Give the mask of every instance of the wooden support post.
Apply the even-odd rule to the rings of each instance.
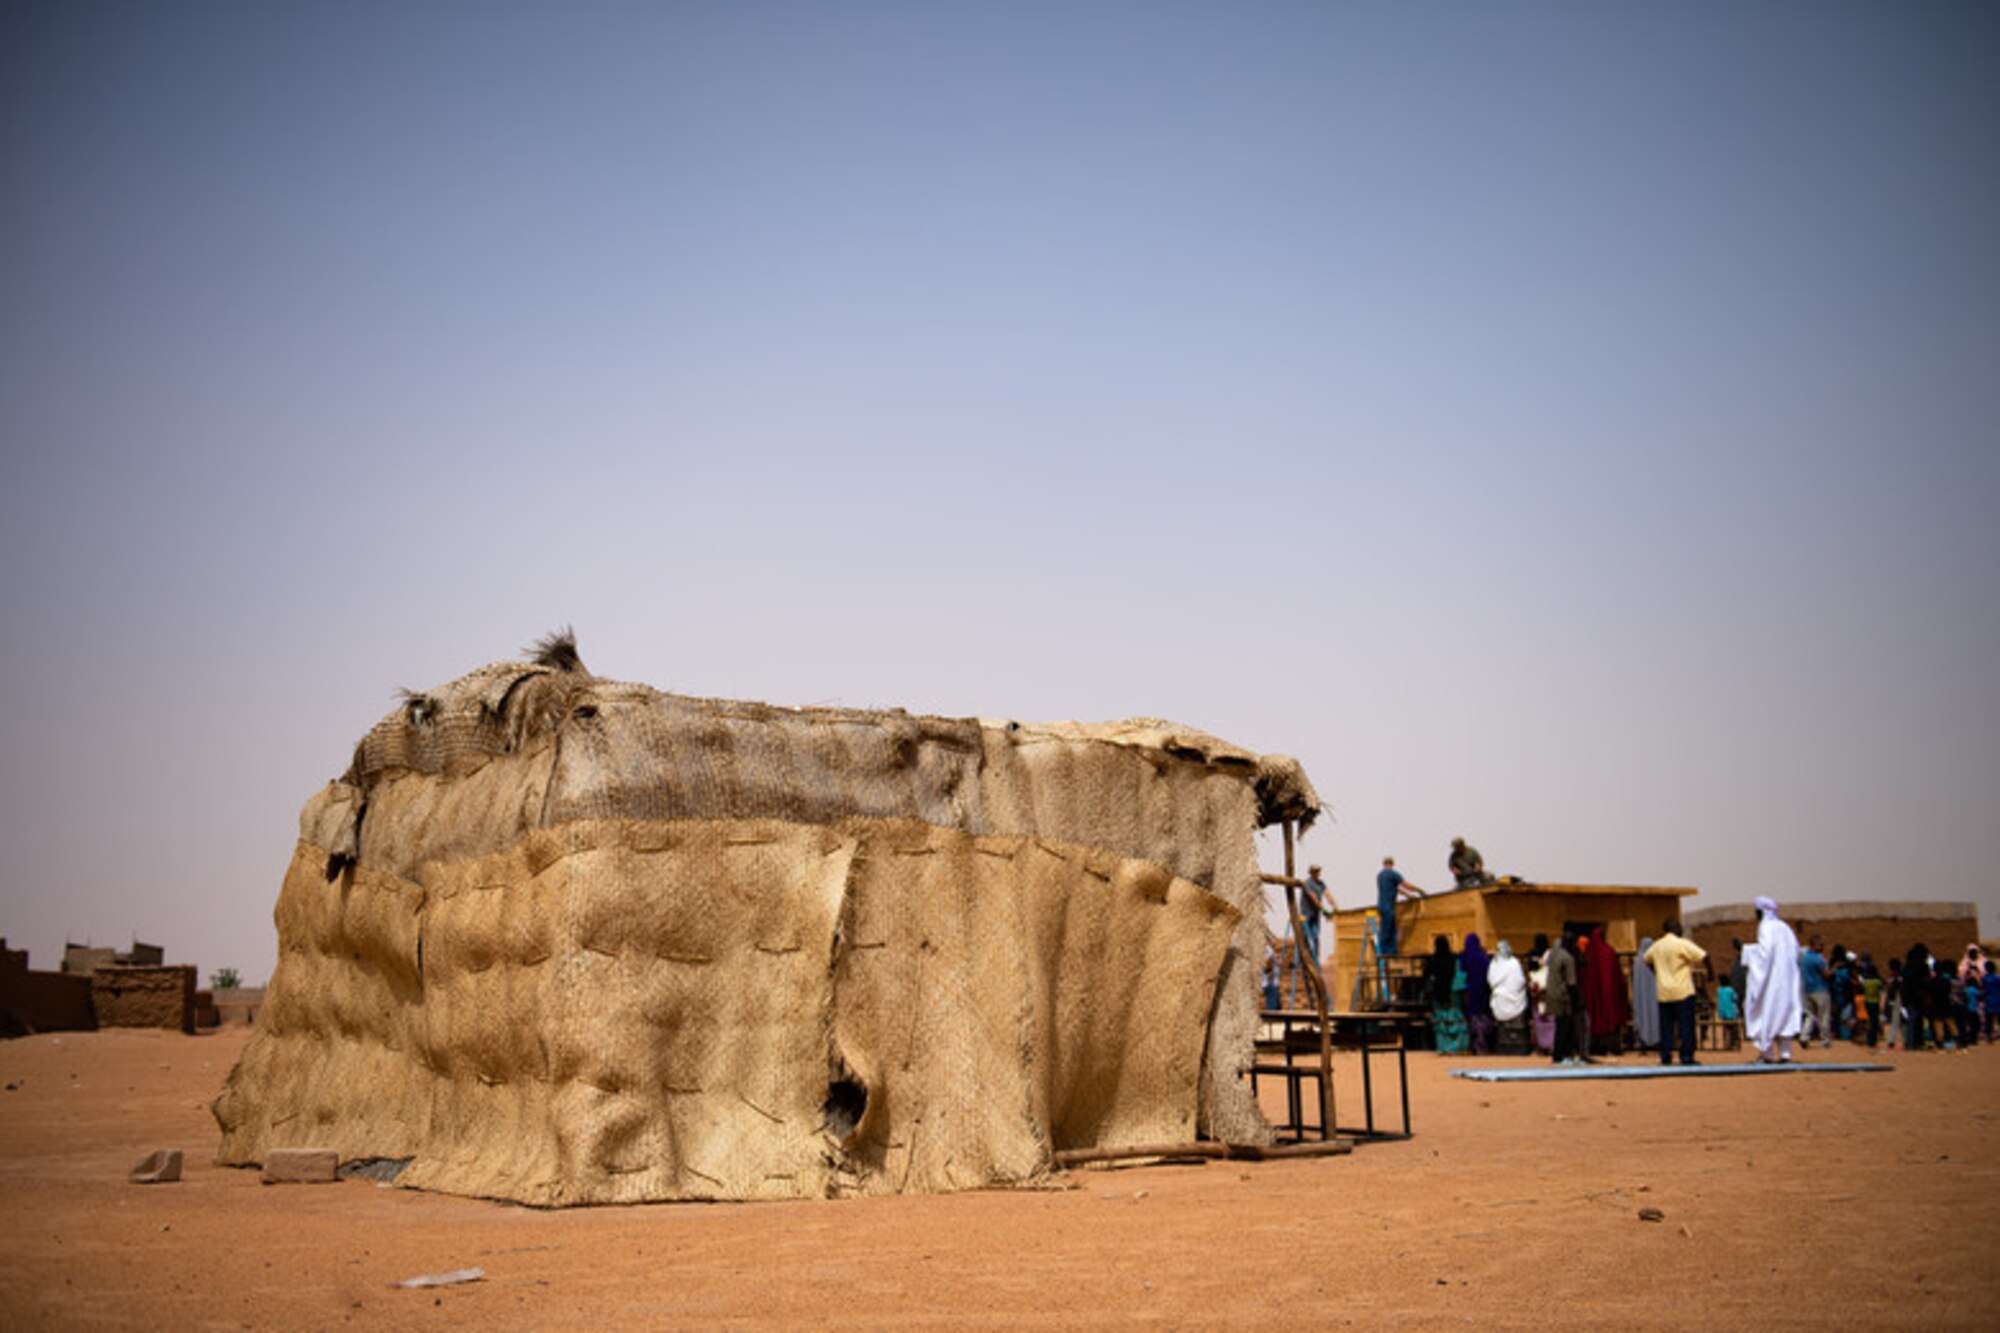
[[[1331,1007],[1326,983],[1317,957],[1312,958],[1308,969],[1303,952],[1305,939],[1300,911],[1300,895],[1293,886],[1298,884],[1293,820],[1282,822],[1284,877],[1292,922],[1294,967],[1301,970],[1318,1022],[1322,1137],[1332,1138],[1336,1115],[1332,1068],[1332,1046],[1329,1014]],[[1308,910],[1318,911],[1317,907],[1308,906]]]
[[[1309,997],[1313,996],[1318,982],[1318,959],[1314,957],[1310,970],[1306,965],[1304,953],[1303,896],[1297,889],[1303,884],[1296,876],[1292,822],[1287,819],[1282,825],[1285,870],[1282,880],[1287,886],[1286,895],[1293,942],[1293,991],[1302,985]]]

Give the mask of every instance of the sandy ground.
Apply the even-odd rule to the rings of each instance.
[[[1414,1140],[1366,1144],[1347,1157],[1303,1161],[1131,1166],[1074,1171],[1049,1190],[881,1199],[540,1211],[352,1181],[320,1186],[261,1186],[255,1172],[211,1165],[218,1134],[207,1107],[248,1035],[238,1028],[199,1037],[129,1030],[0,1041],[0,1311],[6,1328],[430,1327],[470,1320],[485,1328],[811,1325],[1276,1326],[1289,1319],[1341,1326],[1744,1328],[1820,1326],[2000,1328],[2000,1047],[1950,1054],[1882,1054],[1895,1072],[1550,1084],[1485,1084],[1447,1077],[1450,1068],[1539,1062],[1411,1056]],[[149,1149],[178,1146],[187,1154],[182,1183],[135,1186],[125,1173]],[[394,1289],[397,1279],[479,1266],[485,1281],[439,1290]],[[1859,1058],[1846,1046],[1810,1060]],[[1340,1092],[1358,1099],[1358,1074]]]

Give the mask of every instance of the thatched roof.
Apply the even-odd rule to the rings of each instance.
[[[1103,723],[952,719],[889,710],[805,707],[681,696],[535,662],[494,663],[422,694],[404,691],[404,704],[372,728],[357,747],[344,781],[365,794],[382,775],[402,771],[436,774],[467,771],[494,757],[514,755],[569,733],[573,750],[591,747],[593,734],[623,720],[645,747],[646,781],[620,787],[654,786],[659,762],[699,774],[699,781],[670,793],[676,817],[759,815],[812,821],[854,813],[923,816],[945,787],[962,788],[988,763],[1008,751],[1077,752],[1112,746],[1159,768],[1170,764],[1247,781],[1256,793],[1260,827],[1291,819],[1308,828],[1322,811],[1318,796],[1296,760],[1251,752],[1193,728],[1146,717]],[[595,774],[614,783],[630,773]],[[636,758],[622,749],[613,761]]]

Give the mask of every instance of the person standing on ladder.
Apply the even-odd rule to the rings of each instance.
[[[1423,890],[1406,880],[1395,868],[1394,856],[1385,856],[1377,877],[1379,929],[1378,955],[1383,958],[1392,957],[1397,951],[1398,935],[1396,908],[1402,896],[1425,897]]]
[[[1331,898],[1327,887],[1321,878],[1321,867],[1316,864],[1308,866],[1308,875],[1302,883],[1299,908],[1301,933],[1294,961],[1295,965],[1292,981],[1292,999],[1295,1007],[1300,980],[1299,969],[1308,961],[1321,980],[1323,990],[1324,975],[1320,965],[1320,931],[1322,918],[1331,912]]]

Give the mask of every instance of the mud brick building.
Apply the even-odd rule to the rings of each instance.
[[[99,1027],[147,1027],[177,1029],[191,1034],[195,1029],[196,1007],[196,969],[191,965],[165,965],[152,967],[116,967],[99,969],[91,975],[91,1001]]]
[[[0,1035],[15,1036],[41,1031],[90,1029],[96,1025],[91,1005],[91,986],[88,976],[30,970],[28,951],[7,948],[5,939],[0,937]]]
[[[1975,903],[1942,901],[1781,902],[1779,916],[1794,928],[1802,944],[1817,934],[1828,949],[1838,944],[1857,954],[1867,952],[1885,973],[1890,959],[1903,957],[1914,944],[1923,943],[1936,958],[1956,960],[1963,955],[1966,945],[1980,940],[1977,907]],[[1708,952],[1718,965],[1726,967],[1732,955],[1731,939],[1755,940],[1757,915],[1753,904],[1732,904],[1690,911],[1685,919],[1689,937]]]

